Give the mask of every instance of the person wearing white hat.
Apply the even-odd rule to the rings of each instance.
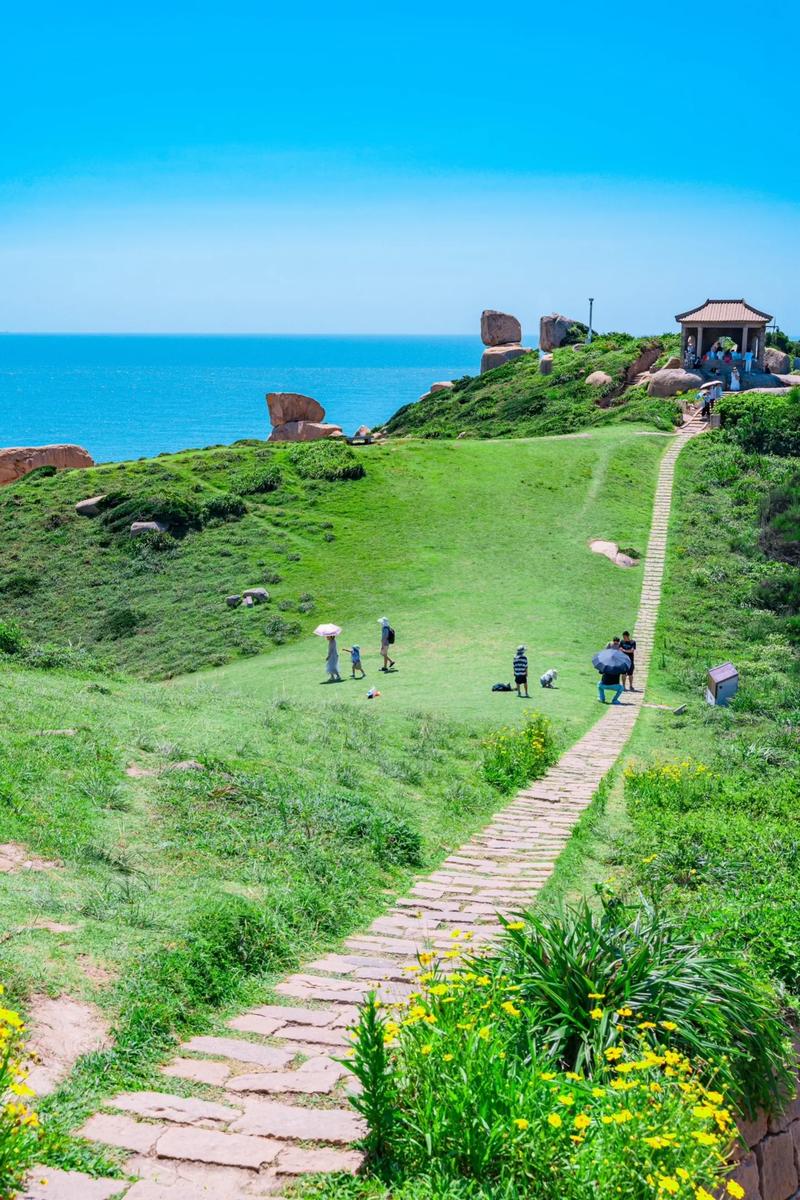
[[[382,617],[378,620],[381,627],[381,643],[380,652],[383,659],[383,666],[379,669],[385,673],[395,666],[395,662],[390,656],[390,647],[394,642],[395,638],[394,631],[386,617]]]

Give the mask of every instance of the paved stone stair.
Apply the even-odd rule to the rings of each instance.
[[[354,1020],[359,1002],[372,990],[388,1001],[404,997],[414,990],[407,970],[421,950],[451,950],[455,944],[483,945],[499,935],[498,912],[512,913],[530,904],[549,876],[576,823],[626,743],[642,703],[642,691],[625,694],[623,705],[606,707],[596,724],[538,781],[522,791],[479,832],[372,923],[366,931],[346,939],[342,950],[317,959],[276,985],[281,1003],[254,1008],[229,1021],[230,1037],[195,1036],[181,1046],[178,1056],[163,1068],[164,1091],[116,1095],[78,1131],[90,1140],[129,1150],[128,1169],[139,1181],[91,1180],[80,1174],[41,1170],[33,1173],[26,1197],[53,1200],[199,1200],[232,1200],[279,1195],[286,1182],[308,1172],[356,1171],[362,1158],[354,1146],[364,1129],[348,1102],[348,1090],[356,1085],[351,1073],[334,1060],[347,1048],[347,1026]],[[637,622],[637,687],[645,687],[662,582],[675,460],[687,439],[706,427],[695,418],[679,431],[661,463]],[[176,1078],[207,1085],[209,1099],[187,1098],[169,1093],[169,1080]]]

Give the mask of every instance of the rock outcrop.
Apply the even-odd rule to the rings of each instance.
[[[561,314],[553,313],[540,318],[539,350],[544,351],[550,351],[563,345],[573,343],[585,337],[588,333],[588,327],[580,322]]]
[[[344,436],[341,427],[332,424],[310,421],[291,421],[274,427],[268,441],[273,442],[301,442],[319,440],[326,438]]]
[[[784,374],[777,376],[781,383],[781,384],[790,387],[800,387],[800,375],[796,374]]]
[[[540,355],[539,362],[539,372],[543,375],[548,375],[552,374],[553,366],[553,357],[552,353],[544,353]]]
[[[106,498],[105,494],[100,494],[75,503],[75,508],[77,515],[90,518],[100,515],[102,502]]]
[[[500,345],[487,347],[482,356],[480,370],[482,374],[506,363],[533,352],[531,348],[525,348],[518,344],[504,344]]]
[[[613,378],[606,372],[601,370],[597,370],[588,375],[585,382],[592,387],[605,387],[613,384]]]
[[[648,388],[648,394],[655,397],[664,398],[673,397],[679,394],[699,388],[705,381],[703,376],[696,372],[687,371],[681,368],[675,369],[663,368],[653,373]]]
[[[94,465],[94,461],[85,449],[75,444],[56,444],[39,447],[13,448],[0,449],[0,486],[11,483],[37,468],[45,466],[54,466],[57,470],[86,468]]]
[[[763,360],[766,370],[776,375],[788,374],[792,370],[792,365],[790,355],[774,347],[765,347]]]
[[[299,393],[283,392],[267,394],[266,399],[272,426],[278,426],[291,422],[307,421],[316,423],[324,421],[325,411],[321,405],[314,399]]]
[[[455,386],[453,381],[440,381],[432,384],[429,390],[429,394],[431,394],[446,390],[452,390]]]
[[[341,427],[324,422],[325,409],[313,398],[298,393],[280,392],[267,394],[266,399],[273,429],[269,441],[289,442],[318,440],[331,437],[344,437]]]
[[[485,346],[492,347],[506,346],[521,343],[522,337],[521,325],[518,319],[512,315],[494,310],[484,310],[481,315],[481,338]]]

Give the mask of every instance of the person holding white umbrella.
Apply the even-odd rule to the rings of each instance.
[[[339,656],[336,638],[341,632],[341,627],[334,624],[324,624],[317,627],[314,632],[316,636],[325,637],[328,643],[328,651],[326,659],[326,671],[328,675],[328,682],[341,682],[341,677],[339,673]]]

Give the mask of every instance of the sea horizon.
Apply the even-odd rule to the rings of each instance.
[[[265,400],[267,391],[297,391],[316,398],[326,410],[326,419],[352,434],[360,424],[379,425],[402,405],[416,401],[435,382],[479,373],[482,345],[478,334],[430,334],[82,333],[35,333],[0,333],[0,447],[69,443],[82,445],[98,462],[132,459],[251,438],[268,438],[271,431]]]

